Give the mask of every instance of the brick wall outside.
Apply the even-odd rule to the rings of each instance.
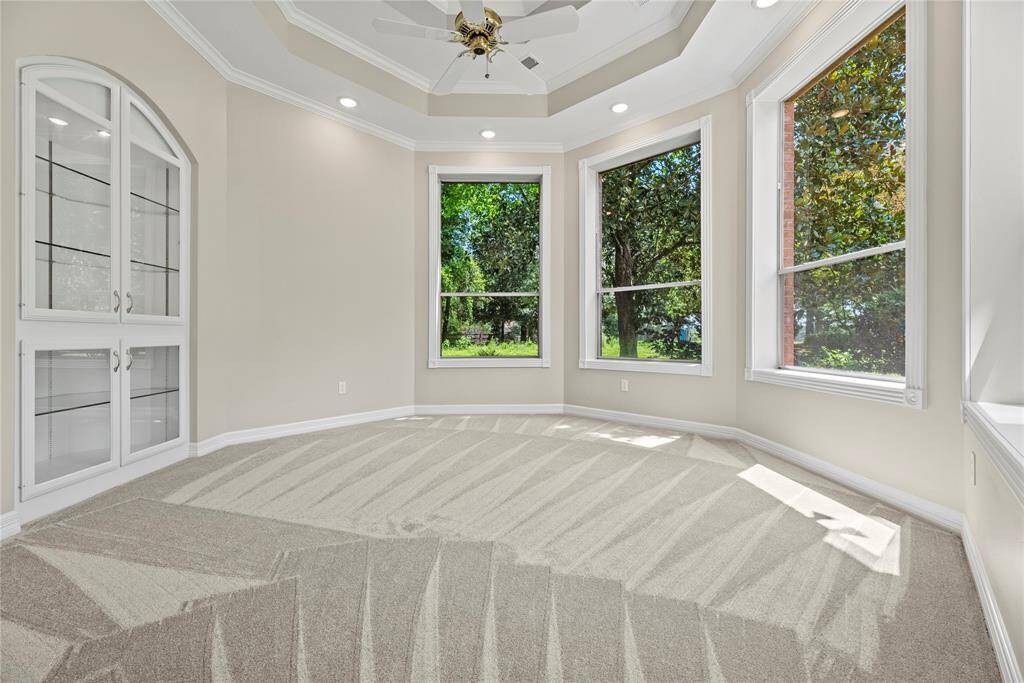
[[[783,268],[794,264],[795,219],[794,210],[795,181],[794,176],[794,117],[795,103],[790,101],[783,104],[783,153],[782,176],[782,226],[781,243]],[[781,360],[783,365],[795,365],[794,340],[794,275],[788,275],[783,278],[782,289],[782,311]]]

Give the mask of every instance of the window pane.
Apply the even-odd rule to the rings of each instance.
[[[782,276],[783,296],[783,365],[899,376],[904,375],[905,319],[905,256],[901,250],[880,255]]]
[[[111,255],[111,138],[96,124],[41,94],[37,94],[35,129],[35,198],[36,306],[43,309],[106,312],[112,310]]]
[[[180,215],[176,208],[179,204],[179,169],[134,144],[131,148],[131,254],[130,258],[132,313],[139,314],[174,316],[179,314]]]
[[[700,144],[696,143],[654,157],[600,173],[602,287],[614,287],[700,280]]]
[[[441,330],[441,357],[539,357],[539,297],[453,297],[441,297],[440,306]]]
[[[443,292],[539,292],[540,196],[540,183],[447,183],[442,183],[441,198],[441,284]]]
[[[157,347],[135,347],[131,349],[130,387],[131,447],[133,453],[149,447],[175,439],[179,436],[179,350],[177,346],[161,346]]]
[[[110,89],[101,84],[74,78],[43,78],[42,82],[107,120],[111,120],[110,109]]]
[[[905,20],[901,17],[865,41],[859,49],[821,77],[796,98],[784,104],[783,201],[783,265],[792,265],[847,253],[904,239],[905,206],[906,98]]]
[[[658,289],[623,291],[601,295],[601,357],[701,362],[701,286]]]
[[[35,355],[35,449],[35,482],[39,484],[108,461],[110,457],[112,375],[109,350],[103,349],[84,349],[80,350],[37,351]]]
[[[143,142],[154,148],[164,152],[171,156],[175,156],[173,151],[158,131],[144,114],[136,107],[132,105],[130,111],[130,128],[132,136],[139,139]]]

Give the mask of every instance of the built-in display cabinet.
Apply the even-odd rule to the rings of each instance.
[[[68,60],[44,59],[22,63],[20,93],[20,279],[18,332],[20,356],[19,500],[24,501],[133,465],[153,455],[187,448],[188,258],[190,163],[182,148],[144,98],[101,69]]]

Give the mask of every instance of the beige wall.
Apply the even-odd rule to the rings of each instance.
[[[228,262],[216,275],[232,322],[230,353],[220,357],[228,370],[227,426],[229,431],[412,404],[413,343],[412,152],[313,114],[234,85],[228,85]],[[339,380],[347,381],[347,395],[338,395]]]
[[[924,411],[752,382],[739,382],[737,419],[748,430],[822,458],[870,478],[955,509],[963,509],[963,484],[961,468],[962,431],[960,426],[961,354],[960,218],[961,214],[961,85],[961,7],[959,3],[929,3],[928,37],[927,290],[927,338],[926,405]],[[840,5],[823,2],[737,91],[736,106],[741,108],[745,94],[767,76],[806,40],[806,33],[822,23]],[[736,198],[741,214],[746,211],[743,192]],[[746,133],[741,121],[734,134],[742,139]],[[743,163],[738,164],[739,180],[744,179]]]
[[[1024,664],[1024,500],[1017,498],[992,461],[990,455],[969,427],[964,427],[964,478],[966,486],[965,517],[978,546],[998,605],[1019,663]]]
[[[740,264],[737,255],[742,227],[736,201],[743,185],[737,184],[736,161],[742,156],[741,143],[734,132],[741,126],[734,93],[730,92],[638,127],[571,151],[565,159],[566,177],[565,225],[566,256],[564,277],[566,320],[565,324],[566,384],[565,400],[569,404],[733,426],[736,421],[735,405],[738,355],[742,334],[738,326],[737,305],[742,300]],[[711,147],[712,239],[713,377],[706,377],[585,369],[579,369],[580,332],[579,328],[580,292],[579,181],[578,164],[581,159],[616,148],[706,116],[712,117]],[[630,390],[626,393],[620,391],[620,379],[628,379]]]
[[[160,109],[194,157],[191,324],[191,440],[200,440],[229,431],[411,404],[413,382],[412,153],[350,128],[229,84],[144,3],[4,3],[0,3],[2,39],[2,233],[0,237],[0,379],[0,512],[12,509],[14,501],[15,424],[16,210],[15,103],[18,58],[53,54],[95,63],[122,77]],[[348,381],[348,394],[338,396],[337,381]]]
[[[564,394],[563,338],[566,325],[560,276],[565,245],[563,237],[563,203],[567,195],[561,155],[539,154],[463,153],[416,153],[414,165],[415,283],[415,399],[417,404],[491,404],[562,403]],[[551,262],[553,271],[552,298],[550,302],[551,348],[551,366],[546,368],[427,368],[429,286],[428,282],[428,169],[430,165],[495,167],[508,166],[551,166]]]
[[[10,510],[14,502],[15,344],[14,322],[16,317],[16,214],[15,100],[18,58],[30,56],[57,55],[92,62],[113,71],[146,95],[166,116],[195,158],[194,255],[198,261],[214,265],[223,263],[227,245],[223,239],[226,220],[226,89],[224,80],[160,18],[144,3],[38,3],[0,2],[2,105],[2,207],[0,241],[2,300],[0,307],[3,377],[0,399],[0,479],[0,511]],[[231,330],[228,324],[207,301],[216,301],[217,289],[212,267],[198,271],[194,289],[200,301],[192,310],[193,356],[192,393],[193,428],[205,426],[207,433],[217,433],[225,422],[221,418],[227,397],[223,392],[222,369],[217,360],[218,341]]]

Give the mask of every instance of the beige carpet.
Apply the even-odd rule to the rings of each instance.
[[[969,681],[999,678],[960,540],[950,533],[735,442],[562,416],[462,416],[401,419],[239,446],[180,463],[36,523],[0,548],[0,677],[4,680],[447,680],[888,680]]]

